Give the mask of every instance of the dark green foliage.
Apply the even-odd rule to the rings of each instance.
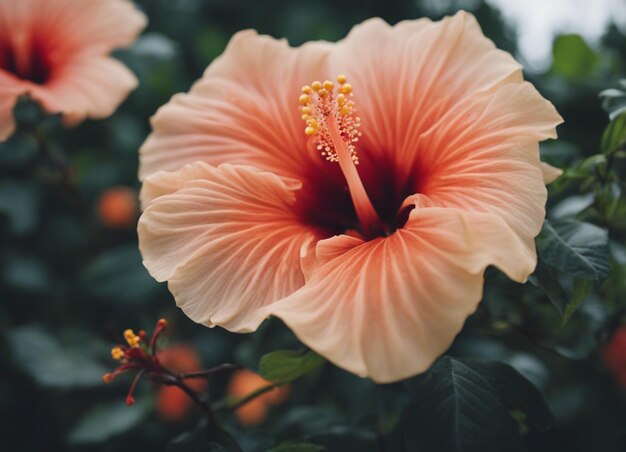
[[[483,29],[498,47],[516,54],[515,33],[494,8],[479,0],[424,1],[305,1],[138,0],[151,20],[147,31],[132,48],[114,53],[141,79],[139,87],[113,116],[101,121],[88,121],[74,129],[63,129],[60,116],[44,114],[36,103],[24,96],[13,110],[19,131],[0,147],[0,345],[4,358],[0,363],[0,451],[186,451],[305,452],[327,451],[510,452],[621,452],[625,451],[626,401],[604,361],[606,344],[626,318],[626,172],[626,38],[614,26],[599,47],[572,33],[555,39],[552,66],[542,74],[530,70],[525,74],[565,119],[557,140],[542,144],[542,158],[565,172],[549,189],[547,220],[537,241],[538,265],[527,286],[513,283],[493,268],[487,271],[483,302],[443,357],[423,375],[389,385],[377,385],[341,370],[306,348],[277,318],[267,321],[255,334],[241,335],[195,325],[177,308],[165,285],[154,282],[141,263],[135,227],[109,229],[98,219],[97,202],[110,187],[122,186],[138,191],[137,151],[150,130],[149,117],[175,93],[186,91],[223,49],[232,34],[246,27],[289,40],[294,45],[317,39],[338,40],[355,24],[374,15],[392,22],[428,15],[436,19],[462,7],[473,9]],[[157,413],[158,386],[142,380],[135,395],[138,404],[129,409],[123,402],[132,378],[126,374],[105,387],[100,378],[118,364],[109,354],[125,328],[150,329],[161,316],[171,324],[163,342],[187,344],[199,352],[204,369],[229,361],[255,369],[268,381],[290,388],[287,402],[269,407],[265,420],[259,426],[243,427],[229,408],[228,371],[212,379],[208,392],[219,427],[209,432],[200,410],[192,408],[181,422],[166,422]],[[272,81],[282,96],[280,81]]]
[[[267,380],[277,384],[282,384],[290,382],[314,370],[319,367],[325,362],[324,358],[311,351],[297,351],[283,350],[266,354],[261,359],[259,363],[259,373]]]
[[[608,277],[610,270],[609,262],[608,231],[594,225],[571,220],[566,220],[559,222],[546,221],[541,234],[537,240],[538,251],[543,261],[560,271],[579,278],[601,282]]]

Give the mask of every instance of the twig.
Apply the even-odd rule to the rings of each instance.
[[[41,155],[53,163],[60,175],[61,186],[71,198],[74,203],[81,213],[86,214],[88,210],[85,202],[75,183],[72,170],[63,157],[49,146],[45,138],[39,133],[33,133],[33,136],[36,140],[38,144],[38,148]]]
[[[249,402],[258,397],[270,391],[279,387],[279,385],[273,384],[269,384],[256,390],[247,395],[242,398],[230,403],[218,403],[214,405],[214,409],[218,410],[225,409],[233,411],[244,405]]]
[[[183,380],[187,379],[202,378],[210,378],[214,375],[223,371],[240,369],[240,366],[228,363],[225,363],[207,370],[192,372],[181,373],[177,376]]]

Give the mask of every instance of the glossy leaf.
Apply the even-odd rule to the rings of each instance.
[[[54,338],[38,327],[28,326],[12,330],[8,338],[12,353],[18,364],[38,383],[42,386],[64,388],[98,386],[102,384],[102,375],[108,370],[99,363],[77,352],[64,347]]]
[[[556,308],[560,315],[563,316],[566,308],[569,303],[569,298],[567,294],[558,279],[557,271],[544,263],[540,258],[534,273],[529,278],[530,282],[544,291],[552,305]]]
[[[150,404],[141,402],[129,407],[124,401],[118,401],[107,405],[100,406],[84,415],[81,420],[70,433],[68,440],[71,444],[93,444],[100,443],[112,437],[133,429],[141,420],[145,418],[150,411]]]
[[[613,88],[605,90],[600,93],[600,97],[602,98],[602,106],[609,114],[609,118],[612,120],[626,111],[626,79],[619,80],[619,88]]]
[[[420,382],[416,390],[416,399],[408,406],[401,428],[405,450],[437,452],[519,452],[523,450],[517,425],[500,399],[498,394],[488,379],[481,375],[481,368],[474,369],[471,362],[466,363],[449,357],[444,357],[437,362]]]
[[[259,372],[267,380],[277,384],[281,384],[290,382],[320,367],[326,360],[312,351],[300,351],[282,350],[269,353],[265,355],[260,359],[259,366]]]
[[[553,65],[551,71],[552,72],[570,79],[578,79],[592,75],[599,62],[599,57],[589,46],[580,35],[572,34],[568,35],[562,35],[556,38],[553,45]]]
[[[626,113],[622,113],[610,122],[602,135],[601,144],[601,151],[606,154],[612,153],[619,149],[623,150],[626,146]]]
[[[593,282],[588,280],[580,279],[575,279],[574,282],[572,295],[571,300],[568,304],[563,314],[562,325],[565,325],[571,317],[578,309],[581,305],[588,297],[592,290],[594,286]]]
[[[90,295],[98,299],[121,304],[145,303],[150,301],[160,290],[160,286],[151,277],[141,263],[141,257],[136,247],[125,246],[106,251],[95,258],[84,270],[81,281],[85,291]]]
[[[604,229],[591,224],[572,220],[550,222],[546,221],[540,235],[537,240],[538,250],[541,257],[545,262],[560,271],[575,277],[600,282],[607,278],[610,272],[608,242],[608,232]]]
[[[204,419],[191,431],[180,434],[169,443],[167,447],[167,452],[242,452],[241,448],[228,432],[219,426],[216,427],[210,439],[207,430],[207,424]]]
[[[499,399],[509,411],[518,411],[523,412],[530,427],[540,432],[548,431],[554,427],[555,419],[542,395],[535,386],[510,365],[501,362],[473,359],[463,359],[462,362],[476,371],[489,382]]]

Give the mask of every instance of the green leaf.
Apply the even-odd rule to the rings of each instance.
[[[3,276],[6,283],[12,287],[24,292],[39,294],[47,293],[51,289],[52,279],[49,269],[42,260],[36,257],[14,252],[9,252],[2,256],[3,266]]]
[[[41,201],[41,194],[38,186],[31,183],[21,181],[4,179],[0,184],[0,218],[4,217],[8,222],[9,227],[12,233],[22,236],[33,233],[37,227],[39,220],[39,212]]]
[[[129,407],[124,401],[119,401],[110,404],[98,407],[84,415],[80,421],[69,434],[68,441],[72,444],[93,444],[100,443],[114,436],[130,430],[136,426],[141,420],[145,418],[150,411],[150,404],[145,402],[141,402]]]
[[[167,447],[167,452],[242,452],[242,450],[233,437],[220,426],[215,426],[211,439],[209,438],[206,420],[201,420],[194,430],[180,434],[170,442]]]
[[[36,139],[29,135],[19,134],[15,134],[8,140],[0,144],[0,166],[11,168],[20,168],[25,166],[34,160],[38,152],[38,143]]]
[[[602,136],[601,143],[601,151],[605,154],[609,154],[625,147],[626,145],[626,113],[622,113],[609,123]]]
[[[19,97],[13,109],[13,116],[19,129],[30,129],[35,128],[46,115],[39,104],[28,95],[24,95]]]
[[[562,317],[569,302],[569,297],[560,283],[558,277],[556,270],[546,264],[539,258],[534,274],[529,277],[529,282],[543,290],[552,304],[557,310]]]
[[[327,430],[322,433],[317,433],[311,436],[311,440],[323,446],[323,450],[336,450],[344,452],[380,452],[380,441],[376,431],[372,428],[367,428],[348,425],[332,425]]]
[[[591,281],[583,279],[575,279],[574,281],[572,297],[565,310],[563,314],[562,325],[563,326],[567,323],[573,314],[577,311],[580,306],[588,297],[594,287],[594,283]]]
[[[604,229],[591,224],[572,220],[563,220],[561,221],[546,221],[537,241],[538,250],[543,261],[560,271],[579,278],[600,282],[606,279],[610,274],[608,239],[608,232]]]
[[[410,404],[400,425],[405,449],[433,452],[519,452],[523,451],[521,438],[516,421],[511,417],[505,405],[501,402],[495,389],[488,380],[469,364],[449,357],[444,357],[438,361],[420,381],[417,388],[417,398]]]
[[[82,286],[87,293],[97,299],[124,305],[149,302],[162,289],[159,285],[149,274],[142,264],[141,257],[136,246],[128,245],[109,250],[96,257],[85,269],[81,278]]]
[[[626,79],[619,80],[619,88],[613,88],[605,90],[600,93],[600,97],[602,98],[602,106],[609,114],[610,121],[612,120],[626,111]]]
[[[328,450],[324,447],[308,442],[289,441],[282,443],[275,447],[270,450],[270,452],[322,452]]]
[[[10,348],[17,363],[36,381],[42,386],[64,388],[98,386],[102,384],[102,375],[108,370],[96,361],[67,348],[62,347],[56,339],[37,327],[31,326],[26,326],[12,330],[8,336]]]
[[[524,412],[526,420],[532,428],[540,432],[544,432],[553,428],[555,423],[554,416],[538,389],[529,381],[510,365],[501,362],[476,359],[464,359],[460,361],[476,371],[489,382],[501,402],[511,412]]]
[[[591,49],[580,35],[572,34],[558,36],[555,40],[553,46],[553,64],[551,70],[552,73],[560,75],[570,79],[581,79],[593,75],[600,60],[597,54]]]
[[[269,353],[261,357],[259,364],[259,372],[265,379],[277,384],[282,384],[290,382],[314,370],[322,365],[326,360],[311,350],[305,351],[282,350]]]

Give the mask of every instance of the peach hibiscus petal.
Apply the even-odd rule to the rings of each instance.
[[[524,82],[504,84],[492,93],[484,93],[467,99],[454,106],[442,118],[420,137],[416,145],[423,166],[429,167],[429,173],[420,184],[420,192],[428,198],[431,205],[494,213],[504,218],[515,231],[527,242],[529,247],[534,247],[534,238],[539,232],[545,216],[545,205],[547,194],[539,156],[538,141],[556,137],[555,128],[562,120],[552,105],[540,96],[531,84]]]
[[[129,93],[137,87],[138,81],[134,74],[122,63],[110,57],[95,57],[69,63],[61,69],[61,73],[49,84],[42,88],[37,87],[32,90],[32,97],[41,102],[46,110],[52,112],[63,112],[63,123],[72,127],[87,118],[100,119],[110,116],[119,106]]]
[[[131,45],[147,24],[147,17],[137,9],[131,0],[21,0],[17,1],[7,0],[0,3],[0,23],[3,37],[12,38],[16,36],[13,32],[19,29],[30,37],[37,35],[45,36],[51,41],[56,54],[63,53],[90,53],[100,55]]]
[[[261,308],[289,295],[305,283],[300,264],[301,255],[315,238],[311,228],[302,225],[293,215],[294,192],[299,188],[299,184],[253,168],[226,164],[216,167],[200,162],[185,167],[172,183],[172,174],[160,172],[148,179],[147,184],[154,187],[162,184],[160,195],[151,200],[139,222],[140,249],[144,258],[144,264],[158,281],[166,281],[178,304],[191,319],[209,326],[220,325],[232,331],[246,332],[255,330],[265,317]]]
[[[140,150],[140,179],[161,170],[177,170],[187,163],[203,161],[216,166],[225,162],[251,165],[286,176],[298,176],[296,169],[312,159],[306,154],[306,140],[297,111],[297,97],[301,86],[315,77],[326,77],[323,68],[329,48],[329,44],[311,43],[296,49],[290,47],[285,40],[276,40],[250,30],[238,33],[232,38],[223,55],[211,64],[200,81],[196,83],[189,93],[176,95],[170,102],[159,110],[152,120],[154,131]]]
[[[13,132],[15,128],[15,123],[13,117],[13,110],[18,97],[20,93],[19,89],[7,82],[6,78],[0,72],[0,141],[7,139]]]
[[[560,115],[523,77],[520,65],[485,38],[472,15],[461,13],[437,23],[426,20],[404,22],[392,27],[377,19],[366,21],[336,45],[314,44],[296,49],[250,32],[239,34],[188,95],[178,96],[153,119],[154,131],[142,150],[142,178],[148,175],[141,198],[154,231],[140,230],[141,240],[153,248],[142,250],[153,275],[169,282],[175,297],[194,320],[247,332],[269,314],[282,318],[301,340],[339,366],[380,382],[391,382],[423,372],[448,347],[482,297],[484,268],[493,264],[515,281],[524,282],[536,265],[535,238],[545,217],[546,183],[558,173],[540,161],[538,142],[555,137]],[[196,194],[208,179],[199,163],[168,174],[190,161],[243,164],[258,168],[238,183],[244,191],[234,196],[236,176],[224,181],[229,216],[235,210],[238,227],[225,233],[233,220],[206,214],[222,203],[221,194],[199,203]],[[237,200],[256,191],[247,183],[262,176],[261,191],[271,178],[291,194],[279,196],[287,221],[255,215],[245,227],[264,234],[241,234],[240,212],[255,209]],[[297,278],[277,294],[273,280],[277,268]],[[293,96],[276,95],[276,83],[267,84],[270,74]],[[272,267],[272,278],[259,270]],[[300,110],[296,101],[301,85]],[[216,187],[206,192],[223,193]]]
[[[559,177],[563,174],[562,170],[544,162],[541,162],[541,168],[545,184],[549,184],[555,181]]]
[[[524,281],[534,268],[534,256],[502,219],[493,215],[438,208],[414,209],[406,226],[390,236],[366,242],[360,239],[344,235],[320,241],[317,246],[318,265],[303,287],[288,298],[268,307],[265,311],[281,318],[303,342],[339,366],[361,376],[367,376],[380,383],[393,382],[426,370],[449,346],[469,314],[473,313],[482,296],[483,272],[487,265],[496,265],[516,281]]]
[[[104,54],[116,49],[129,47],[136,39],[139,34],[147,25],[147,17],[137,9],[131,0],[91,0],[87,1],[65,0],[54,0],[59,6],[50,8],[52,16],[49,20],[50,26],[58,26],[62,29],[69,30],[68,38],[80,53]],[[43,2],[47,4],[53,3],[48,0]],[[46,12],[44,7],[42,14]]]
[[[363,146],[372,152],[389,152],[397,160],[403,160],[403,167],[410,169],[409,162],[417,157],[414,146],[417,138],[459,101],[478,93],[487,91],[502,83],[522,80],[521,67],[509,54],[498,49],[482,33],[474,17],[464,12],[435,23],[427,19],[401,22],[393,27],[380,19],[371,19],[353,28],[349,35],[332,52],[329,63],[336,73],[345,73],[352,82],[364,130]]]
[[[0,1],[0,82],[4,88],[0,90],[0,139],[4,139],[12,132],[14,125],[9,114],[19,95],[28,94],[42,103],[45,110],[51,113],[63,113],[65,125],[74,125],[87,118],[99,119],[110,115],[137,84],[136,78],[124,65],[107,56],[112,50],[130,45],[146,24],[146,17],[136,9],[130,0],[20,0],[16,1]]]

